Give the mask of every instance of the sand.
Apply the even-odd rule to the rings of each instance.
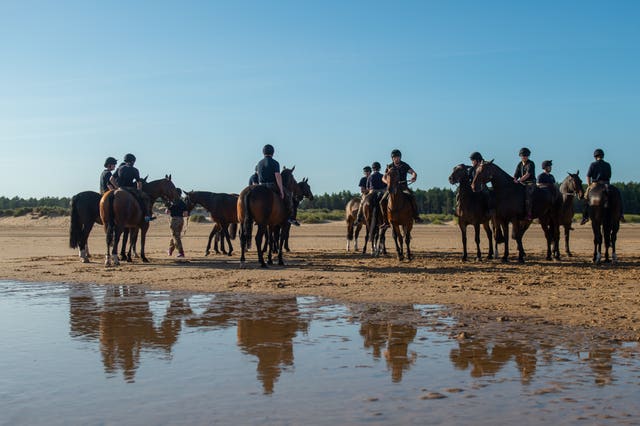
[[[77,251],[68,247],[69,218],[0,218],[0,279],[33,282],[60,282],[139,285],[157,289],[176,289],[206,292],[233,292],[287,295],[313,295],[348,302],[371,302],[441,304],[480,321],[517,321],[532,324],[557,324],[584,327],[592,331],[603,330],[612,338],[640,341],[640,225],[623,224],[619,234],[617,264],[592,265],[592,233],[590,227],[575,225],[576,231],[572,233],[572,257],[563,256],[560,261],[545,261],[546,248],[541,229],[535,224],[525,235],[526,265],[516,264],[513,251],[510,264],[497,261],[461,262],[460,232],[456,224],[434,225],[418,225],[414,228],[412,245],[415,258],[410,262],[397,260],[393,240],[388,232],[389,255],[378,258],[346,251],[346,225],[341,222],[307,225],[292,230],[291,253],[285,253],[286,266],[259,267],[255,250],[248,252],[246,265],[242,268],[239,259],[239,240],[234,240],[234,255],[203,255],[212,225],[207,223],[190,223],[183,241],[187,253],[184,261],[166,254],[170,234],[168,217],[162,216],[152,223],[147,242],[147,255],[151,262],[146,264],[135,258],[133,263],[108,268],[104,266],[105,239],[102,227],[96,224],[89,241],[93,261],[88,264],[81,263]],[[487,242],[483,233],[482,248],[486,254]],[[469,247],[475,254],[475,246],[471,236]]]

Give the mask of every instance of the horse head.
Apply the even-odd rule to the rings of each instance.
[[[281,174],[283,187],[293,194],[294,197],[298,198],[303,196],[300,188],[298,184],[293,175],[293,172],[296,166],[292,167],[294,168],[288,169],[284,166]]]
[[[303,178],[301,182],[298,183],[298,186],[302,195],[301,198],[308,198],[309,200],[313,200],[313,195],[309,184],[308,183],[308,178]]]
[[[195,203],[192,197],[194,192],[195,191],[188,191],[190,192],[185,192],[185,196],[184,201],[187,208],[190,213],[195,207]]]
[[[459,164],[453,168],[452,174],[449,176],[449,180],[450,184],[455,185],[453,184],[458,184],[468,179],[469,176],[468,171],[469,167],[463,164]]]
[[[494,174],[495,170],[495,166],[493,163],[493,159],[489,161],[483,161],[476,167],[476,171],[471,185],[474,190],[477,183],[481,184],[485,184],[493,179]]]
[[[582,199],[584,195],[584,192],[581,179],[579,176],[579,169],[575,174],[568,172],[568,176],[565,180],[567,193],[575,193],[579,199]]]

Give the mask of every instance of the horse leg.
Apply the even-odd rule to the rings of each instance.
[[[502,258],[502,262],[504,263],[508,263],[509,261],[509,222],[505,222],[507,223],[503,223],[499,224],[499,225],[502,230],[503,234],[504,252]],[[497,250],[497,245],[496,248]]]
[[[486,223],[483,223],[483,227],[487,236],[489,242],[488,255],[487,259],[491,260],[492,259],[494,254],[493,247],[493,233],[490,226],[488,222],[484,222]]]
[[[358,242],[359,234],[362,228],[362,223],[359,223],[356,227],[354,235],[354,251],[359,251],[358,244]]]
[[[591,223],[592,221],[592,228],[594,236],[594,244],[593,263],[599,264],[601,260],[601,251],[602,237],[600,228],[600,224],[594,222],[598,222],[592,218]]]
[[[111,256],[113,264],[115,265],[119,265],[120,263],[118,256],[118,244],[121,236],[123,232],[123,229],[118,226],[116,226],[114,233],[113,244]]]
[[[553,227],[554,245],[553,256],[555,260],[560,260],[560,224],[556,222],[553,223]]]
[[[275,231],[280,234],[280,238],[275,242],[279,242],[278,261],[278,265],[283,266],[284,266],[283,255],[283,249],[286,244],[286,243],[288,236],[288,231],[287,226],[285,226],[278,232],[279,231]]]
[[[126,258],[127,262],[132,262],[132,255],[133,247],[137,238],[138,233],[138,229],[136,228],[137,229],[132,229],[130,232],[130,241],[128,253]],[[123,248],[125,244],[125,241],[123,241]]]
[[[126,255],[126,245],[128,241],[129,237],[129,232],[128,228],[124,228],[124,229],[121,235],[122,237],[122,242],[120,252],[120,260],[125,261],[127,260]]]
[[[258,225],[258,228],[256,232],[255,242],[256,244],[258,255],[258,259],[261,267],[266,269],[267,265],[264,261],[263,253],[265,249],[262,239],[265,234],[265,225]]]
[[[564,229],[565,243],[565,248],[566,254],[568,257],[572,257],[572,254],[570,250],[569,239],[570,241],[570,233],[571,227],[572,226],[564,224],[566,225],[563,225]]]
[[[231,238],[228,231],[228,226],[225,226],[223,229],[223,234],[224,232],[223,238],[222,236],[221,240],[224,241],[225,237],[228,245],[228,251],[227,255],[232,257],[233,247],[231,242]]]
[[[407,259],[410,261],[413,259],[413,255],[412,255],[410,247],[411,235],[411,225],[408,225],[403,227],[404,234],[404,238],[406,246]]]
[[[148,222],[142,226],[141,231],[141,245],[140,256],[141,258],[144,263],[148,263],[149,262],[148,258],[146,258],[145,254],[145,250],[146,234],[148,230],[149,226]]]
[[[543,223],[541,225],[543,229],[545,236],[547,246],[547,250],[546,259],[548,261],[552,260],[552,243],[553,239],[551,227],[548,223]]]
[[[617,233],[619,229],[619,224],[618,222],[614,222],[612,226],[610,242],[611,242],[612,258],[613,264],[617,263],[616,245],[617,237]]]
[[[480,244],[480,223],[477,222],[473,224],[474,232],[474,240],[476,244],[476,252],[477,250],[476,256],[476,260],[481,262],[482,258]]]
[[[403,250],[403,243],[399,228],[397,224],[393,224],[392,236],[393,236],[396,248],[397,254],[399,260],[403,260],[404,259]]]
[[[211,231],[208,238],[208,242],[205,251],[205,256],[209,256],[210,252],[212,241],[216,233],[215,225],[214,227]],[[217,239],[215,242],[215,246],[214,246],[216,254],[218,254],[219,253],[217,243]]]

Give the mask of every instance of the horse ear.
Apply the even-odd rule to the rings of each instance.
[[[579,170],[577,170],[576,175],[580,176],[579,175]]]
[[[492,164],[493,164],[494,160],[495,159],[492,159],[489,161],[485,163]]]
[[[292,174],[293,172],[294,171],[296,166],[294,165],[291,169]]]

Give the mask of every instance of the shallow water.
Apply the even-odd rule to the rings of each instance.
[[[144,290],[138,287],[76,285],[0,282],[0,424],[322,424],[483,424],[512,423],[527,424],[640,423],[640,355],[638,345],[593,337],[577,329],[552,327],[534,328],[506,321],[487,325],[466,338],[455,338],[465,326],[461,319],[451,317],[439,306],[345,305],[310,297],[262,297],[228,294],[200,294]]]

